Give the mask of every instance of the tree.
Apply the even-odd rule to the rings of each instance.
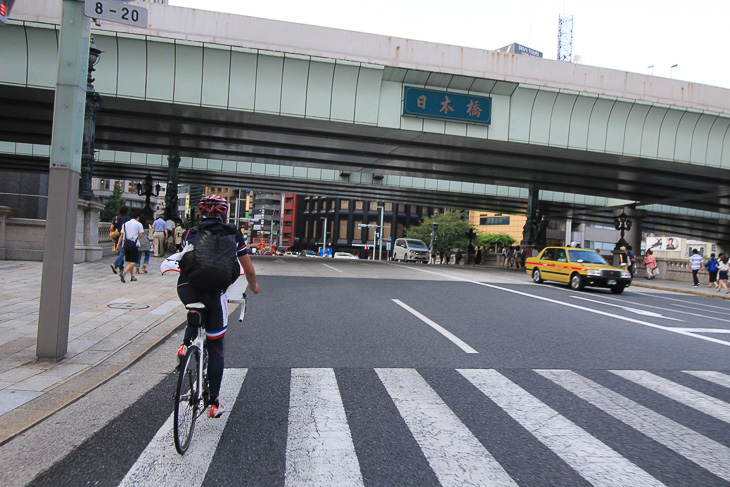
[[[443,213],[438,215],[438,237],[435,248],[439,251],[444,251],[455,248],[467,249],[468,244],[468,233],[471,226],[468,221],[463,221],[463,212],[460,210],[447,210]],[[427,245],[431,243],[431,236],[433,228],[434,216],[424,218],[420,225],[411,227],[406,230],[406,238],[413,238],[423,240]]]
[[[115,183],[112,194],[111,195],[100,214],[100,221],[107,222],[111,222],[113,218],[117,215],[120,207],[127,204],[126,200],[122,198],[122,191],[120,183]]]
[[[512,246],[516,241],[514,238],[506,234],[498,234],[482,233],[477,235],[476,241],[476,245],[485,248],[489,249],[493,249],[495,245],[499,247],[505,247]]]

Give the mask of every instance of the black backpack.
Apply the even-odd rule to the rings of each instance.
[[[185,253],[181,259],[179,265],[182,274],[193,287],[208,290],[223,291],[236,281],[240,274],[240,268],[236,254],[237,250],[236,229],[232,226],[213,221],[211,222],[203,222],[198,226],[194,241],[193,251]]]

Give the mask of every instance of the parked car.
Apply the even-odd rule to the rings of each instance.
[[[284,256],[297,256],[298,254],[294,252],[290,251],[286,251],[284,254]]]
[[[305,257],[311,257],[313,258],[317,256],[313,250],[302,250],[300,254],[300,256]]]
[[[527,274],[531,276],[535,283],[541,283],[546,280],[567,283],[573,290],[581,290],[584,286],[608,288],[615,294],[621,294],[631,283],[631,275],[628,271],[612,266],[601,256],[593,250],[570,247],[547,247],[536,257],[528,257],[525,264]]]
[[[345,252],[335,252],[334,254],[334,258],[337,259],[359,259],[358,257],[349,253]]]
[[[422,241],[417,239],[400,238],[395,241],[393,253],[393,260],[409,262],[410,261],[415,261],[427,263],[429,260],[429,250],[426,244]]]

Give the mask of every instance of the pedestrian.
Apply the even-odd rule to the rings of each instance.
[[[446,251],[445,260],[446,258],[446,264],[448,265],[450,264],[453,253],[454,252],[450,249]]]
[[[522,251],[518,245],[515,250],[513,258],[514,260],[514,266],[515,268],[519,268],[521,267],[522,255]]]
[[[207,371],[209,383],[208,417],[219,418],[226,408],[219,400],[220,388],[224,370],[224,338],[227,328],[227,316],[228,312],[225,289],[209,289],[193,286],[190,281],[200,268],[183,269],[181,264],[181,272],[178,281],[177,290],[180,300],[185,304],[202,301],[206,307],[206,315],[205,332],[207,337],[208,359]],[[218,252],[218,255],[210,255],[197,261],[200,265],[212,261],[239,264],[243,268],[249,289],[256,295],[260,290],[253,265],[248,253],[248,248],[242,235],[231,225],[224,223],[228,212],[228,204],[221,196],[213,195],[202,198],[198,208],[201,219],[199,226],[189,229],[183,236],[184,245],[190,243],[195,245],[195,238],[201,231],[213,235],[230,233],[235,235],[236,247],[228,249],[224,254],[220,254],[220,247],[200,244],[200,252]],[[188,348],[199,331],[196,327],[188,325],[185,330],[183,341],[177,352],[178,364],[184,361]],[[230,256],[229,251],[236,254]],[[185,272],[191,271],[190,276]]]
[[[161,215],[159,215],[154,221],[152,225],[153,229],[153,255],[156,257],[160,257],[164,255],[165,251],[165,246],[167,230],[165,220],[162,219]]]
[[[692,250],[692,255],[690,258],[690,267],[692,272],[693,282],[693,287],[698,287],[699,285],[698,273],[702,268],[703,259],[696,248]]]
[[[625,246],[621,246],[618,254],[620,267],[626,270],[628,270],[628,266],[629,258],[627,252],[627,250]]]
[[[503,264],[502,262],[503,267],[508,265],[509,261],[508,256],[508,251],[507,247],[503,247],[501,253],[503,260]]]
[[[174,230],[174,234],[175,248],[177,252],[182,252],[182,237],[184,232],[184,228],[182,226],[182,222],[179,218],[175,223],[176,225]]]
[[[475,259],[475,265],[477,265],[477,266],[481,264],[481,248],[479,247],[476,248]]]
[[[129,272],[132,282],[137,280],[134,274],[134,268],[139,258],[139,253],[138,249],[144,230],[140,222],[141,212],[135,210],[132,214],[132,219],[126,222],[122,227],[118,247],[124,248],[124,258],[127,265],[120,273],[120,279],[122,283],[126,283],[124,274]]]
[[[634,277],[634,269],[636,262],[636,256],[631,245],[626,245],[628,260],[628,269],[631,275],[631,278],[633,281]]]
[[[434,264],[435,266],[436,262],[437,253],[436,249],[432,249],[429,254],[430,258],[429,259],[429,264]]]
[[[715,257],[715,253],[711,253],[710,258],[705,262],[704,267],[708,272],[709,278],[709,282],[708,287],[714,287],[718,290],[719,284],[717,281],[718,270],[718,261]]]
[[[652,250],[648,250],[646,255],[643,260],[643,263],[646,269],[646,273],[645,278],[650,280],[654,278],[658,274],[657,269],[657,262]]]
[[[730,291],[728,288],[727,282],[728,278],[728,271],[730,267],[728,264],[728,260],[727,255],[721,254],[718,264],[718,285],[717,292],[720,292],[721,289],[725,289],[727,295]]]
[[[463,256],[461,249],[457,249],[455,253],[455,264],[458,265],[459,265],[461,260]]]
[[[149,262],[150,256],[152,232],[152,228],[147,221],[145,216],[141,214],[139,221],[142,225],[144,230],[143,235],[140,239],[140,244],[138,248],[138,253],[139,255],[136,263],[135,270],[136,274],[140,274],[140,266],[143,256],[145,261],[142,265],[141,269],[143,273],[148,273],[147,266]]]
[[[512,267],[514,260],[514,250],[511,246],[507,251],[507,267]]]
[[[118,255],[111,267],[114,274],[122,270],[124,261],[124,248],[120,249],[117,244],[118,244],[122,225],[131,219],[128,215],[129,210],[126,205],[123,205],[118,208],[119,214],[113,218],[110,230],[110,237],[113,243],[113,251],[118,254]]]
[[[175,245],[174,234],[175,226],[175,222],[172,218],[166,219],[166,244],[165,246],[166,252],[174,253]]]
[[[444,249],[439,252],[440,262],[441,266],[442,265],[446,264],[446,257]]]

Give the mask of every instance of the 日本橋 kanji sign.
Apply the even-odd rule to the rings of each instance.
[[[404,94],[403,115],[419,117],[435,118],[444,120],[483,124],[491,124],[491,97],[478,96],[406,86],[404,86]]]

